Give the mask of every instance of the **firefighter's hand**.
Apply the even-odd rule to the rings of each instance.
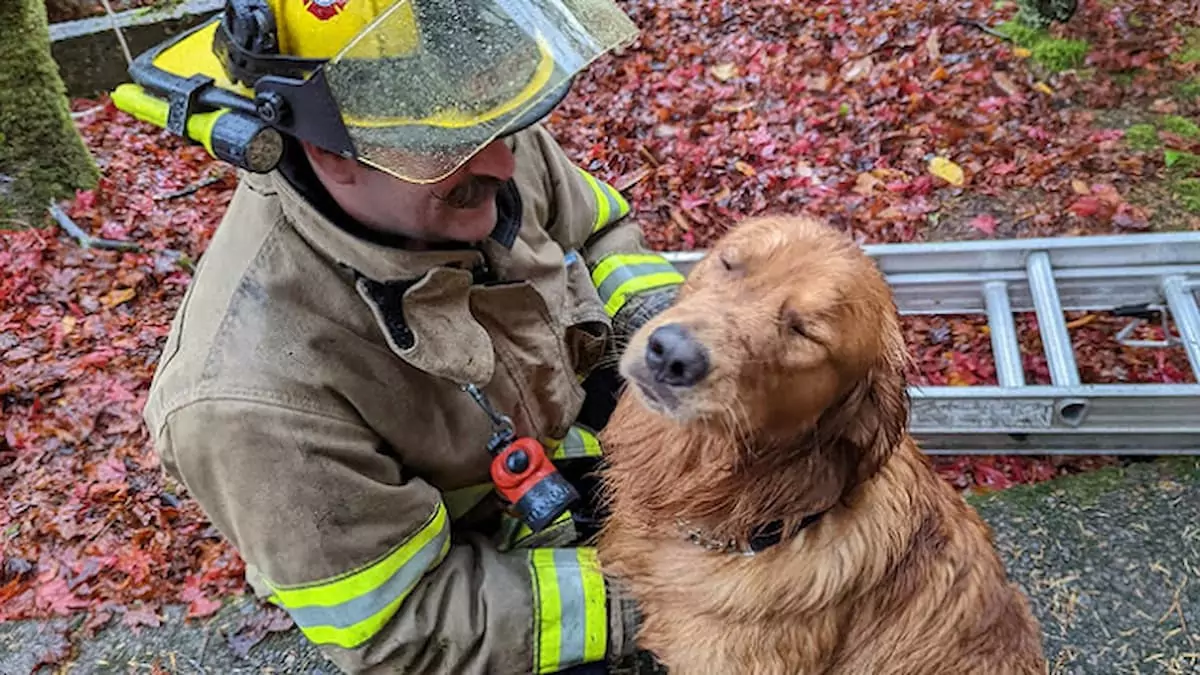
[[[623,339],[629,337],[648,321],[671,305],[675,300],[679,286],[673,285],[657,290],[648,292],[632,297],[613,318],[613,329],[615,334]]]

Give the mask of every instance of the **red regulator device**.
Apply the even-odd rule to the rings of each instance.
[[[492,458],[490,474],[498,492],[511,506],[517,517],[534,532],[541,531],[569,508],[579,497],[578,492],[557,470],[540,442],[530,437],[517,437],[510,419],[496,411],[479,389],[473,385],[465,385],[464,389],[488,415],[492,422],[493,432],[486,447]]]

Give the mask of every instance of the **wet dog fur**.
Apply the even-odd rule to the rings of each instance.
[[[676,302],[633,335],[619,366],[627,384],[601,437],[607,460],[603,475],[610,516],[597,542],[601,564],[616,585],[638,601],[643,615],[638,647],[651,651],[672,674],[854,675],[1021,674],[1046,672],[1040,629],[1021,590],[1008,579],[986,524],[933,469],[908,434],[907,354],[890,288],[872,260],[847,235],[807,217],[759,217],[735,226],[691,272]],[[782,524],[779,542],[750,556],[740,552],[766,523]],[[733,550],[708,550],[727,541]]]

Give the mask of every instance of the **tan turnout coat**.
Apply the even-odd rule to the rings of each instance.
[[[500,232],[477,250],[411,252],[358,239],[328,221],[279,174],[245,175],[195,274],[168,336],[144,414],[168,475],[179,480],[244,557],[256,588],[289,611],[304,633],[346,671],[478,674],[546,672],[630,652],[630,608],[610,594],[589,547],[567,547],[574,535],[569,519],[542,538],[522,538],[511,519],[488,519],[490,424],[458,384],[475,382],[515,421],[518,432],[550,441],[559,454],[595,453],[595,439],[574,423],[584,397],[579,381],[602,358],[613,313],[627,292],[682,279],[647,249],[623,197],[573,165],[546,131],[534,126],[509,140],[516,154],[520,220],[510,247]],[[499,281],[487,284],[474,274],[486,263]]]

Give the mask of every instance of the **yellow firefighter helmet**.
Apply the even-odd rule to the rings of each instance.
[[[277,160],[279,140],[268,142],[274,131],[296,137],[412,182],[429,183],[445,178],[487,144],[541,120],[565,95],[574,77],[600,56],[635,39],[638,30],[612,0],[228,0],[224,11],[193,29],[140,55],[129,71],[136,84],[120,86],[113,96],[116,106],[206,145],[211,153],[255,171],[269,170]]]

